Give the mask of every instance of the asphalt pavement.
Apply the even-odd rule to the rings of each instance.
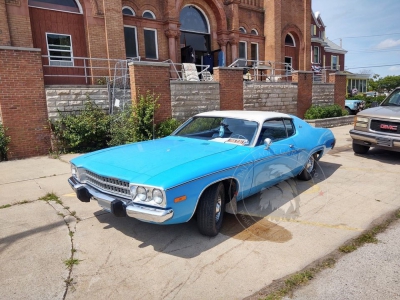
[[[80,203],[67,183],[70,172],[69,160],[76,155],[66,155],[59,158],[40,157],[0,163],[0,299],[241,299],[253,295],[275,281],[299,271],[335,250],[348,240],[356,237],[369,228],[374,221],[382,218],[400,208],[399,164],[400,154],[374,149],[364,156],[353,155],[349,133],[350,125],[331,129],[338,140],[335,149],[321,159],[315,179],[308,183],[291,179],[248,199],[238,207],[240,212],[237,216],[227,215],[221,233],[212,239],[198,234],[195,222],[166,226],[148,224],[129,218],[116,218],[100,209],[96,202]],[[322,272],[305,287],[295,291],[295,299],[399,299],[399,239],[400,223],[396,224],[378,237],[380,243],[367,245],[340,259],[333,268]]]

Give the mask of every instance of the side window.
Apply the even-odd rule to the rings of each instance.
[[[269,120],[263,123],[263,125],[258,143],[258,145],[262,145],[263,144],[265,139],[269,138],[274,142],[287,138],[287,134],[285,124],[284,124],[282,119],[277,119],[279,120]]]
[[[60,34],[46,33],[47,47],[49,58],[49,64],[53,66],[74,66],[71,36],[69,35]]]
[[[131,58],[138,57],[137,44],[137,38],[136,27],[124,26],[125,47],[126,52],[126,56],[127,58]]]
[[[158,59],[158,54],[157,35],[157,31],[154,29],[144,29],[144,33],[145,53],[145,57],[149,59]]]
[[[293,120],[285,119],[283,121],[285,125],[287,132],[287,133],[289,137],[294,135],[295,133],[295,127],[292,121]]]

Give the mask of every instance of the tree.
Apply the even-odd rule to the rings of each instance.
[[[374,90],[378,92],[389,91],[393,90],[395,88],[400,86],[400,76],[387,76],[382,78],[379,74],[374,74],[368,83],[371,90]]]

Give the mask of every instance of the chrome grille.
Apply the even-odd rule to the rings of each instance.
[[[113,178],[101,176],[92,172],[87,170],[83,170],[83,174],[84,182],[92,186],[110,194],[118,195],[125,198],[130,198],[129,182]]]

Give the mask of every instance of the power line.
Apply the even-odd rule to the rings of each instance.
[[[380,34],[374,35],[360,36],[344,37],[336,38],[331,41],[342,38],[343,39],[361,38],[372,37],[382,36],[395,35],[400,34],[400,33],[390,33],[386,34]]]
[[[372,68],[385,67],[396,66],[400,66],[400,62],[399,64],[382,65],[367,66],[363,67],[355,67],[345,68],[348,69],[363,69]]]

